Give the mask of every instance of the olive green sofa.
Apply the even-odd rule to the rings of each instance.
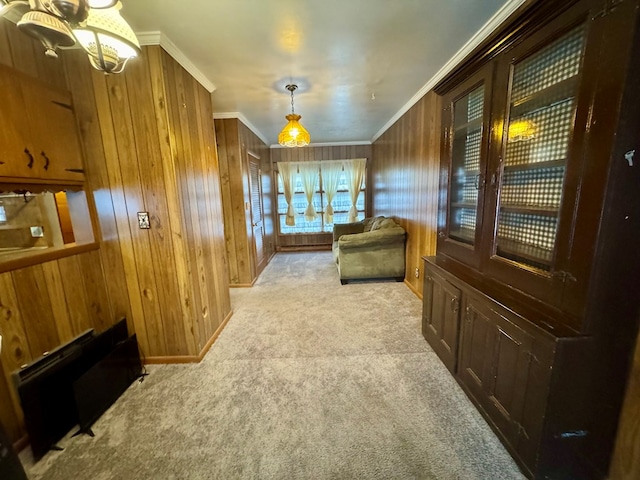
[[[405,230],[391,218],[385,217],[370,217],[358,222],[334,225],[332,250],[338,269],[340,280],[343,285],[351,280],[392,278],[398,281],[403,281],[405,274]]]

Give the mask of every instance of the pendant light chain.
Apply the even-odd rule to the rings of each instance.
[[[294,90],[292,87],[291,92],[291,108],[292,114],[296,113],[294,111]]]

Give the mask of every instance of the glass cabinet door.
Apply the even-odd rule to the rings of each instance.
[[[480,156],[482,135],[483,131],[484,85],[480,85],[472,91],[453,103],[453,117],[451,162],[450,205],[448,216],[449,238],[471,245],[475,245],[476,223],[478,204],[478,193],[480,178]]]
[[[576,111],[576,98],[583,53],[585,32],[581,25],[540,50],[516,63],[512,67],[506,127],[504,133],[494,248],[494,255],[517,263],[524,267],[544,273],[552,271],[566,169]]]
[[[491,91],[491,69],[487,68],[471,78],[444,98],[444,124],[445,138],[443,144],[443,158],[447,159],[441,172],[441,190],[448,195],[447,202],[441,202],[438,249],[451,255],[468,264],[475,265],[479,264],[478,247],[480,241],[483,191],[485,175],[488,138],[489,109],[487,100]]]

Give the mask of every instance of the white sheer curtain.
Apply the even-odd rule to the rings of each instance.
[[[305,213],[305,220],[311,222],[317,218],[317,214],[313,205],[313,197],[316,191],[316,186],[318,185],[319,175],[319,167],[318,162],[301,162],[297,164],[299,172],[301,176],[303,189],[308,203]]]
[[[295,182],[296,166],[288,162],[278,162],[278,170],[282,180],[285,198],[287,205],[286,220],[285,222],[287,226],[295,226],[295,211],[292,205]]]
[[[341,172],[343,168],[343,161],[321,161],[320,165],[323,187],[326,197],[326,206],[324,223],[329,224],[333,223],[333,217],[334,211],[332,203],[337,191]]]
[[[352,205],[349,211],[348,222],[357,222],[357,209],[356,205],[358,197],[364,181],[366,168],[366,158],[361,159],[345,160],[344,165],[345,174]]]

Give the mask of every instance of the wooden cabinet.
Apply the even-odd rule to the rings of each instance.
[[[529,374],[529,367],[532,357],[533,335],[514,321],[512,316],[499,313],[489,301],[466,294],[464,304],[464,318],[461,335],[460,370],[459,368],[460,381],[481,405],[509,442],[515,446],[524,431],[522,425],[524,404]]]
[[[24,182],[28,181],[49,182],[47,181],[81,183],[84,179],[83,159],[70,93],[47,85],[5,66],[0,65],[0,102],[3,106],[0,110],[0,177],[11,178]]]
[[[589,415],[580,406],[583,376],[575,376],[575,366],[581,363],[591,352],[593,338],[569,333],[565,336],[556,336],[537,326],[527,318],[498,302],[440,266],[437,257],[425,258],[425,280],[423,326],[423,334],[433,348],[521,466],[524,473],[533,478],[563,478],[570,473],[575,478],[592,478],[580,463],[573,461],[575,444],[590,427]],[[447,323],[459,318],[460,324],[455,323],[457,335],[444,341]],[[459,315],[451,308],[450,303],[460,304]]]
[[[569,0],[565,2],[537,0],[528,5],[434,89],[442,96],[442,137],[437,256],[427,262],[424,301],[423,334],[528,475],[534,478],[605,478],[638,329],[640,252],[634,246],[640,243],[640,202],[636,201],[640,178],[640,91],[638,80],[640,70],[640,0]],[[455,298],[460,307],[457,316],[443,305]],[[446,338],[447,326],[459,324],[457,336]]]
[[[425,277],[423,296],[425,307],[422,322],[422,333],[432,346],[440,358],[451,372],[455,372],[457,359],[460,310],[460,290],[434,272]]]

